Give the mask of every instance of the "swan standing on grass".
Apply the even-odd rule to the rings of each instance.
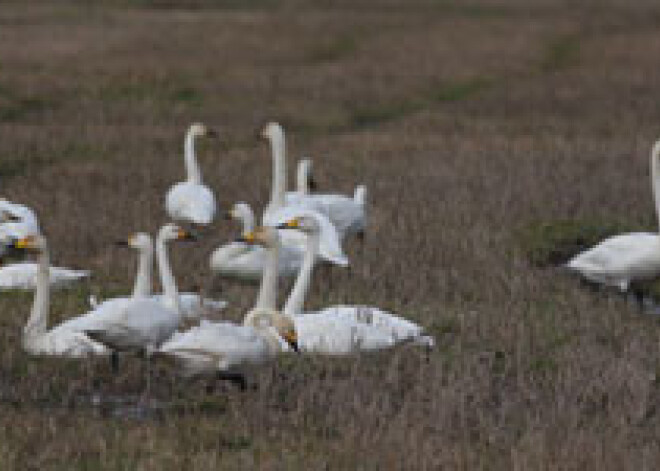
[[[220,378],[235,381],[245,389],[245,379],[243,375],[246,366],[259,364],[272,359],[284,348],[284,341],[296,352],[298,348],[296,331],[292,321],[276,310],[277,278],[277,268],[279,245],[278,232],[273,228],[263,228],[244,237],[246,243],[259,243],[265,246],[267,262],[262,277],[261,285],[255,306],[246,316],[242,325],[225,322],[220,323],[204,321],[198,326],[182,333],[177,333],[158,350],[158,355],[174,359],[181,367],[183,375],[188,376],[215,374]]]
[[[282,225],[281,229],[295,229],[303,231],[308,237],[307,249],[301,270],[283,310],[284,314],[291,317],[294,321],[300,344],[301,351],[335,355],[347,354],[358,351],[377,350],[388,348],[404,343],[428,347],[433,347],[435,343],[433,337],[426,335],[421,326],[398,316],[373,307],[361,306],[334,306],[312,313],[302,313],[305,298],[308,291],[319,244],[319,226],[314,217],[300,217]]]
[[[312,162],[308,159],[304,159],[299,162],[297,177],[297,192],[287,192],[285,200],[287,205],[308,205],[329,218],[337,230],[341,239],[349,235],[356,234],[363,240],[366,223],[366,186],[362,185],[357,186],[352,197],[339,194],[310,194],[313,180],[311,174]]]
[[[164,294],[153,294],[153,284],[152,280],[153,266],[153,242],[150,235],[142,232],[138,232],[130,236],[127,240],[118,242],[118,245],[133,248],[138,251],[138,267],[133,290],[132,297],[150,297],[160,302],[165,302],[166,298]],[[205,298],[196,293],[179,293],[179,305],[181,309],[182,318],[187,319],[199,319],[208,311],[218,311],[226,307],[226,302]],[[166,249],[163,247],[161,257],[167,257]],[[97,308],[100,304],[92,303],[93,308]]]
[[[637,232],[609,237],[599,244],[592,248],[579,254],[567,263],[567,268],[576,271],[589,281],[615,287],[623,291],[627,291],[631,282],[654,278],[660,274],[660,235],[656,233],[649,233]],[[660,222],[660,139],[654,143],[651,154],[651,167],[652,189],[659,224]]]
[[[36,355],[57,356],[79,358],[91,355],[109,355],[109,350],[99,343],[91,339],[79,330],[72,327],[65,322],[48,331],[48,325],[50,290],[49,275],[49,252],[46,238],[41,235],[32,235],[13,242],[12,248],[22,251],[36,253],[38,261],[37,282],[32,309],[28,321],[23,330],[22,343],[23,348],[28,354]]]
[[[176,184],[168,192],[166,198],[166,209],[169,216],[176,221],[184,221],[202,225],[210,224],[214,220],[216,209],[216,202],[213,192],[202,183],[201,171],[197,162],[195,152],[195,139],[200,136],[215,137],[215,132],[209,129],[204,124],[194,123],[188,130],[185,140],[184,154],[187,180]]]
[[[339,234],[329,219],[325,215],[319,214],[314,208],[300,204],[285,205],[286,179],[286,155],[284,131],[279,124],[272,122],[266,125],[262,131],[261,135],[270,142],[273,166],[271,193],[270,200],[263,213],[262,222],[264,226],[276,226],[298,216],[309,214],[316,214],[321,228],[319,256],[330,263],[344,266],[348,264],[348,260],[342,249]],[[290,231],[280,234],[283,246],[297,246],[303,252],[305,245],[305,237],[302,233],[295,231]]]
[[[266,262],[266,250],[262,247],[238,241],[234,241],[217,248],[212,254],[210,260],[210,267],[213,272],[220,276],[248,281],[257,281],[261,279]],[[280,248],[278,262],[278,276],[289,277],[294,276],[299,270],[303,257],[303,253],[299,246],[284,245]],[[235,204],[228,214],[228,218],[240,221],[242,225],[242,237],[253,232],[255,224],[253,211],[247,203],[240,202]]]

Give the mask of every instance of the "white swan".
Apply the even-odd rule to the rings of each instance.
[[[277,287],[277,265],[279,244],[277,231],[271,227],[246,235],[246,241],[253,243],[258,241],[267,247],[267,264],[262,276],[262,282],[255,306],[246,316],[242,326],[226,322],[219,323],[204,321],[198,326],[182,333],[177,333],[158,350],[158,355],[172,358],[179,364],[184,375],[188,376],[219,373],[221,377],[237,379],[244,385],[242,374],[246,366],[266,362],[283,350],[284,341],[288,343],[292,349],[297,350],[297,340],[295,328],[291,320],[275,310]]]
[[[622,292],[628,290],[630,283],[636,280],[642,280],[654,278],[660,274],[660,235],[656,233],[649,233],[638,232],[609,237],[599,244],[579,254],[567,263],[566,267],[577,272],[590,281],[619,288]],[[654,143],[651,154],[651,169],[652,187],[658,219],[660,223],[660,139]]]
[[[187,240],[191,235],[174,224],[167,224],[159,230],[158,238],[159,258],[159,271],[164,290],[164,300],[160,301],[150,297],[140,297],[115,298],[101,304],[87,315],[68,321],[72,326],[115,351],[134,350],[144,351],[148,355],[152,352],[174,333],[182,318],[177,288],[165,251],[165,242],[173,240]]]
[[[30,316],[23,330],[22,343],[23,349],[30,354],[35,355],[58,356],[79,358],[91,355],[106,355],[110,352],[102,345],[91,339],[79,330],[71,328],[64,323],[48,330],[49,303],[50,295],[49,270],[49,252],[47,242],[43,235],[31,235],[25,238],[19,239],[13,242],[13,248],[24,251],[37,252],[38,265],[36,290]]]
[[[284,131],[279,124],[272,122],[265,126],[261,135],[270,142],[273,166],[271,193],[270,200],[265,209],[262,216],[262,225],[276,226],[298,216],[316,214],[316,210],[308,205],[299,204],[285,205],[286,177],[286,155]],[[348,260],[342,249],[340,236],[331,221],[324,215],[318,213],[317,218],[321,227],[320,249],[319,254],[321,258],[334,264],[347,265]],[[305,235],[296,231],[290,231],[279,235],[284,246],[297,246],[304,251],[305,243]]]
[[[216,209],[216,202],[213,192],[202,183],[201,171],[196,159],[194,143],[197,136],[212,136],[216,134],[201,123],[191,125],[186,135],[184,152],[187,180],[176,184],[168,192],[166,198],[166,209],[168,214],[173,220],[191,222],[197,224],[209,224],[214,220]]]
[[[11,202],[5,199],[0,199],[0,240],[9,242],[9,238],[13,238],[17,239],[39,234],[41,233],[37,217],[34,211],[28,207],[23,205]]]
[[[165,294],[153,294],[153,284],[152,280],[153,266],[153,242],[150,235],[142,232],[138,232],[130,236],[127,240],[118,242],[118,245],[134,248],[138,251],[138,264],[137,273],[132,294],[133,297],[150,297],[160,302],[165,302]],[[182,293],[178,293],[182,317],[186,319],[199,319],[205,314],[210,311],[218,311],[226,307],[226,302],[203,297],[196,293]],[[97,308],[100,304],[95,299],[89,301],[93,308]],[[167,253],[164,247],[161,251],[163,257],[167,257]]]
[[[310,283],[319,243],[319,226],[314,217],[301,217],[284,224],[282,228],[298,229],[307,234],[308,242],[303,266],[283,310],[284,315],[293,317],[301,351],[335,355],[349,354],[353,352],[389,348],[402,343],[408,343],[429,347],[434,347],[434,338],[425,334],[422,327],[403,318],[373,307],[361,306],[332,306],[317,312],[302,314],[304,302]]]
[[[366,186],[362,185],[357,186],[352,197],[339,194],[311,194],[309,190],[312,182],[311,175],[312,162],[308,159],[304,159],[299,162],[297,174],[297,191],[286,193],[285,204],[290,205],[306,205],[327,216],[336,228],[340,238],[356,233],[362,239],[366,225]]]
[[[221,276],[249,281],[256,281],[260,280],[265,266],[266,254],[264,247],[234,241],[217,248],[210,257],[210,267],[213,272]],[[299,270],[303,256],[303,252],[298,244],[294,245],[283,245],[279,251],[278,268],[278,276],[290,277],[295,275]],[[254,231],[254,214],[248,203],[240,202],[235,204],[228,214],[228,218],[240,221],[242,225],[242,235],[244,236]]]

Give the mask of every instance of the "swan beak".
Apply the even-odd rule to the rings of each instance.
[[[195,241],[198,239],[196,235],[192,232],[181,229],[180,228],[178,235],[178,240],[185,241]]]
[[[26,236],[28,237],[13,240],[9,247],[12,248],[22,250],[31,250],[36,248],[34,244],[34,236]]]
[[[218,138],[219,136],[218,132],[216,130],[212,129],[207,129],[206,132],[206,137],[211,138]]]
[[[290,331],[286,332],[283,336],[284,339],[293,350],[294,352],[299,353],[299,348],[297,340],[297,335],[294,329]]]
[[[297,218],[295,218],[291,220],[277,226],[275,227],[278,229],[296,229],[300,226],[299,222]]]
[[[249,232],[251,233],[244,234],[237,238],[235,241],[249,244],[255,244],[256,242],[256,238],[254,232]]]
[[[223,219],[228,220],[232,220],[234,219],[234,215],[233,211],[228,211],[223,214]]]
[[[124,248],[129,247],[129,243],[128,240],[120,240],[118,241],[117,241],[113,244],[117,247],[122,247]]]

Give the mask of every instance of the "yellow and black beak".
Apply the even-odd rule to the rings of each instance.
[[[291,330],[284,333],[283,337],[284,339],[293,350],[294,352],[299,353],[299,348],[297,338],[297,334],[295,330]]]
[[[254,232],[250,232],[245,234],[244,234],[239,237],[234,241],[239,242],[240,242],[248,244],[253,244],[253,245],[257,243],[256,238],[256,236]]]
[[[299,220],[296,218],[293,219],[277,226],[275,227],[278,229],[298,229],[300,226]]]
[[[34,243],[35,241],[33,236],[29,236],[23,238],[15,239],[9,244],[9,248],[26,251],[37,249]]]
[[[218,133],[216,130],[207,128],[205,135],[207,137],[212,138],[214,139],[219,137]]]
[[[311,173],[308,177],[308,186],[311,191],[315,191],[318,189],[318,185],[316,180],[315,179]]]
[[[195,241],[197,240],[197,236],[193,233],[189,231],[180,228],[177,237],[177,239],[183,241]]]
[[[227,220],[231,220],[235,219],[234,212],[232,211],[228,211],[223,214],[223,219]]]

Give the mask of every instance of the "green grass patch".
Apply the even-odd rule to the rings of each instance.
[[[444,84],[431,92],[430,97],[433,101],[440,102],[454,102],[464,100],[469,98],[493,85],[494,81],[493,79],[485,77],[476,77],[465,80],[452,82]]]
[[[516,236],[517,242],[532,265],[539,267],[557,266],[565,263],[578,253],[598,243],[609,236],[621,233],[630,232],[630,228],[617,222],[609,221],[585,220],[560,220],[552,221],[535,222],[517,231]]]

